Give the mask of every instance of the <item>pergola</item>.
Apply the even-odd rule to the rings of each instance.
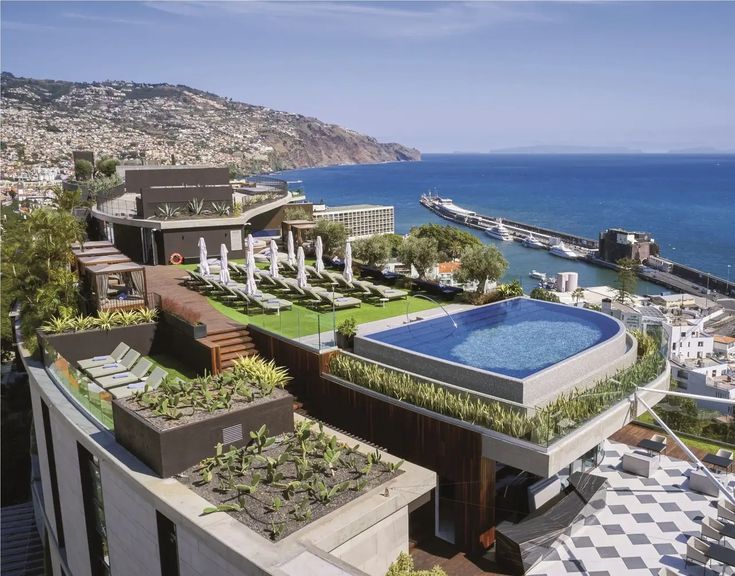
[[[311,239],[308,233],[316,226],[315,222],[308,220],[287,220],[282,222],[282,238],[286,238],[289,231],[292,231],[296,246],[301,245]]]
[[[91,299],[96,310],[129,309],[145,307],[147,302],[147,286],[144,266],[129,261],[124,263],[99,264],[86,267],[85,276]]]

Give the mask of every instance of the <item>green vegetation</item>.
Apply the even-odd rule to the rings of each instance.
[[[75,179],[78,181],[85,181],[91,179],[93,175],[94,171],[94,167],[90,161],[82,159],[80,159],[75,162]]]
[[[324,257],[332,257],[342,254],[348,235],[348,231],[343,223],[322,219],[317,222],[313,232],[314,237],[321,236],[322,240]]]
[[[401,552],[396,560],[392,563],[385,576],[447,576],[445,571],[438,566],[434,566],[431,570],[416,570],[414,567],[414,562],[412,557],[408,554],[404,552]]]
[[[341,321],[337,326],[337,332],[349,338],[353,338],[357,333],[357,323],[354,317],[351,316]]]
[[[187,364],[179,359],[178,357],[166,354],[152,354],[146,357],[154,364],[154,367],[160,367],[165,370],[171,377],[183,380],[188,380],[196,377],[197,375],[195,371]]]
[[[432,239],[436,242],[437,248],[441,261],[446,261],[461,257],[465,250],[470,247],[478,247],[483,245],[479,239],[471,233],[451,225],[442,225],[430,223],[415,227],[411,229],[410,235],[417,238]]]
[[[386,263],[391,256],[392,246],[391,241],[387,236],[381,235],[377,235],[368,238],[356,240],[353,244],[353,253],[355,258],[371,267],[379,267]]]
[[[127,326],[155,322],[158,314],[158,310],[142,308],[134,310],[100,311],[97,316],[73,315],[66,313],[53,316],[40,327],[45,332],[51,334],[98,329],[108,330],[114,327]]]
[[[640,263],[633,259],[625,258],[617,261],[620,268],[618,272],[616,281],[617,289],[616,301],[623,303],[628,301],[632,301],[632,297],[636,290],[637,280],[636,272]]]
[[[353,383],[424,408],[518,438],[528,439],[543,444],[558,436],[562,435],[605,410],[632,393],[636,387],[652,381],[660,374],[665,365],[664,359],[655,353],[640,358],[633,366],[623,370],[585,390],[575,390],[558,396],[554,401],[531,414],[526,414],[521,408],[499,401],[491,401],[468,393],[458,392],[412,377],[404,372],[386,368],[342,354],[335,355],[330,359],[329,373]]]
[[[73,257],[70,245],[83,237],[82,224],[68,212],[45,209],[36,209],[25,218],[13,218],[3,222],[2,231],[3,236],[1,266],[2,284],[2,349],[11,348],[12,334],[8,314],[14,300],[20,304],[21,328],[26,344],[31,351],[35,350],[34,330],[54,315],[76,315],[79,310],[79,293],[77,276],[70,270]]]
[[[454,277],[460,282],[477,282],[477,291],[483,291],[485,281],[494,282],[504,274],[507,268],[508,263],[501,253],[494,245],[486,244],[467,246],[463,251],[461,257],[461,266]]]
[[[286,206],[283,210],[284,215],[283,220],[310,220],[312,219],[308,211],[303,206],[294,205],[290,206]]]
[[[81,195],[81,189],[77,187],[65,189],[62,185],[57,185],[52,189],[53,197],[53,205],[58,211],[72,212],[74,208],[78,207],[82,204]]]
[[[431,268],[439,262],[438,243],[434,238],[428,237],[420,237],[410,235],[404,241],[398,251],[398,257],[403,264],[414,267],[420,278],[424,278]]]
[[[358,451],[359,445],[351,447],[326,433],[320,423],[317,432],[313,430],[313,422],[306,420],[297,422],[293,433],[277,437],[269,436],[265,424],[259,430],[250,432],[251,443],[245,448],[230,447],[226,452],[222,444],[216,445],[214,456],[202,460],[193,475],[193,485],[219,501],[216,505],[204,508],[202,514],[230,512],[256,530],[267,533],[273,541],[308,523],[313,516],[340,505],[335,499],[342,494],[351,492],[355,496],[367,488],[371,480],[398,473],[402,463],[384,463],[378,451],[366,455]]]
[[[170,375],[156,390],[145,389],[135,394],[134,399],[139,405],[148,409],[155,415],[170,420],[176,420],[196,412],[212,412],[222,409],[229,409],[234,402],[251,402],[258,398],[266,398],[277,388],[283,388],[290,379],[285,368],[276,366],[273,360],[267,361],[257,356],[242,357],[236,361],[232,370],[214,376],[210,375],[195,378],[189,381],[177,380]]]
[[[482,305],[525,295],[519,280],[511,281],[513,282],[498,285],[494,290],[487,292],[478,291],[474,292],[466,292],[465,295],[466,300],[475,305]]]
[[[549,290],[543,288],[537,287],[532,290],[530,294],[530,298],[534,299],[551,302],[560,302],[559,298],[556,294]]]
[[[116,174],[116,169],[120,162],[116,159],[112,158],[101,158],[96,163],[96,170],[97,174],[104,177],[109,178]]]

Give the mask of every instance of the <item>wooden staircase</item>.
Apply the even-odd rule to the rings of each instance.
[[[250,356],[258,353],[254,343],[246,327],[233,327],[210,331],[206,337],[198,340],[203,345],[210,349],[212,360],[212,374],[216,374],[232,367],[236,359],[243,356]]]

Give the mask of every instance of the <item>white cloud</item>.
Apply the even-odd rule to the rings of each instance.
[[[220,17],[224,11],[231,17],[248,18],[251,25],[255,25],[257,18],[314,26],[329,24],[368,36],[385,38],[424,39],[455,36],[513,21],[550,21],[549,16],[540,12],[529,4],[520,2],[288,2],[257,2],[200,1],[196,2],[148,2],[147,7],[184,17]]]
[[[149,21],[125,18],[114,16],[87,14],[72,12],[67,12],[62,14],[63,17],[67,19],[97,23],[101,23],[125,25],[147,25],[151,23]]]

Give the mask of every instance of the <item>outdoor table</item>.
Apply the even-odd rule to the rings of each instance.
[[[715,454],[707,453],[702,460],[705,463],[722,469],[727,470],[732,463],[732,460],[728,458],[715,455]]]
[[[662,442],[658,442],[650,439],[644,439],[637,443],[638,448],[639,447],[647,450],[654,453],[659,454],[665,450],[666,444]]]
[[[717,544],[710,544],[709,550],[706,552],[706,556],[727,566],[735,566],[735,549]],[[724,573],[724,565],[722,571]]]

